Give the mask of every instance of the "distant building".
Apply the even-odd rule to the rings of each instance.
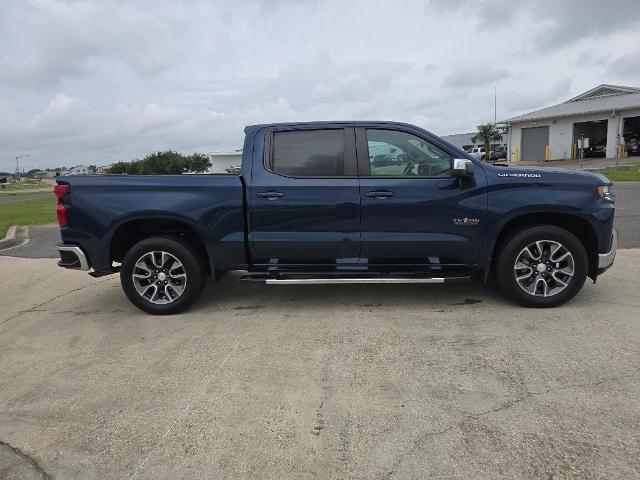
[[[526,160],[565,159],[575,159],[579,152],[579,143],[583,138],[583,155],[615,158],[617,154],[623,156],[640,155],[640,88],[602,84],[563,103],[524,114],[507,120],[508,133],[508,157],[511,161]]]
[[[212,164],[207,173],[230,173],[226,171],[232,167],[240,166],[242,162],[242,149],[235,150],[209,153],[207,154]]]
[[[476,146],[484,146],[481,140],[473,144],[472,138],[476,135],[476,132],[471,132],[469,133],[464,133],[448,135],[442,136],[443,139],[457,147],[463,150],[467,151]],[[492,143],[492,146],[507,146],[507,135],[504,135],[502,141],[494,143]]]
[[[40,179],[49,178],[53,178],[49,176],[50,171],[37,170],[39,171],[36,171],[31,174],[33,178]]]
[[[68,175],[81,175],[88,174],[90,173],[89,169],[90,168],[85,165],[78,165],[67,169],[69,170],[65,173]]]

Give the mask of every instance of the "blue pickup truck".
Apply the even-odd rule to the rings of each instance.
[[[481,162],[429,132],[412,125],[390,122],[315,122],[247,126],[240,175],[125,176],[121,175],[61,177],[55,188],[62,243],[57,245],[61,267],[92,271],[94,277],[119,272],[123,291],[134,305],[151,314],[171,314],[184,310],[198,298],[209,278],[216,280],[229,270],[247,271],[241,281],[271,284],[358,283],[443,283],[493,277],[506,296],[526,307],[553,307],[568,301],[581,289],[588,275],[593,281],[613,263],[617,245],[610,181],[602,175],[568,170],[496,166]]]

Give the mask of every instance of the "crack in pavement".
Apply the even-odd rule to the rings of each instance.
[[[574,389],[578,389],[598,386],[604,383],[617,381],[633,377],[640,372],[640,367],[634,371],[632,373],[616,377],[611,377],[600,380],[596,382],[590,382],[579,384],[568,385],[549,389],[539,392],[529,392],[525,395],[512,401],[507,402],[500,406],[480,413],[467,415],[466,418],[478,418],[488,414],[507,410],[516,404],[533,397],[547,394],[548,393]]]
[[[23,315],[24,314],[36,311],[41,307],[55,300],[65,296],[83,289],[103,283],[104,283],[112,278],[106,278],[106,279],[94,282],[71,290],[57,295],[52,297],[45,301],[26,310],[22,310],[15,314],[0,322],[0,326],[1,326],[10,321]]]
[[[231,356],[237,351],[240,341],[238,341],[222,362],[218,366],[218,367],[204,384],[204,387],[200,389],[200,392],[193,396],[191,400],[186,405],[179,414],[169,426],[159,440],[152,448],[142,460],[133,473],[129,476],[129,480],[136,478],[142,470],[148,460],[164,443],[166,438],[176,425],[188,412],[195,401],[201,397],[204,392],[206,391],[213,380],[224,366]]]
[[[604,383],[619,381],[633,377],[640,373],[640,368],[637,368],[631,373],[615,377],[608,377],[595,382],[590,382],[579,384],[568,385],[549,389],[539,392],[527,392],[526,394],[514,400],[505,403],[495,408],[482,412],[474,414],[464,414],[462,418],[454,422],[449,426],[441,430],[429,431],[423,433],[413,440],[411,448],[403,454],[398,457],[392,466],[383,478],[388,479],[392,478],[398,471],[404,460],[418,450],[427,439],[431,437],[445,434],[466,420],[479,418],[492,413],[497,413],[507,411],[515,405],[534,397],[543,395],[554,392],[575,389],[579,389],[598,386]]]
[[[43,468],[38,462],[38,461],[29,455],[18,448],[4,441],[0,440],[0,446],[4,446],[10,450],[15,454],[27,461],[36,471],[43,479],[47,480],[51,480],[52,478]]]

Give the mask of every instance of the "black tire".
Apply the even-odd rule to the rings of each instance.
[[[588,267],[588,258],[584,246],[573,234],[562,228],[552,225],[537,225],[518,230],[511,235],[499,247],[495,267],[495,278],[502,292],[515,302],[523,306],[540,308],[560,306],[573,298],[581,289],[586,279]],[[572,254],[574,271],[563,290],[550,296],[541,296],[529,293],[518,283],[514,269],[518,257],[525,247],[537,241],[545,241],[559,242]],[[537,273],[538,269],[530,268],[534,275],[544,275],[548,272]],[[537,284],[533,289],[538,290]]]
[[[206,260],[188,243],[176,237],[158,236],[142,240],[129,249],[122,262],[120,277],[122,288],[127,297],[133,304],[144,312],[156,315],[170,315],[184,311],[197,300],[206,284]],[[136,263],[146,254],[156,251],[166,252],[182,263],[184,273],[186,277],[181,294],[169,303],[160,304],[154,303],[148,298],[141,295],[134,284],[133,274]]]

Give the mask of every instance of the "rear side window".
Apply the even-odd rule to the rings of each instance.
[[[289,176],[320,177],[344,176],[344,129],[334,130],[307,130],[283,132],[273,132],[273,147],[270,168],[276,173]]]

